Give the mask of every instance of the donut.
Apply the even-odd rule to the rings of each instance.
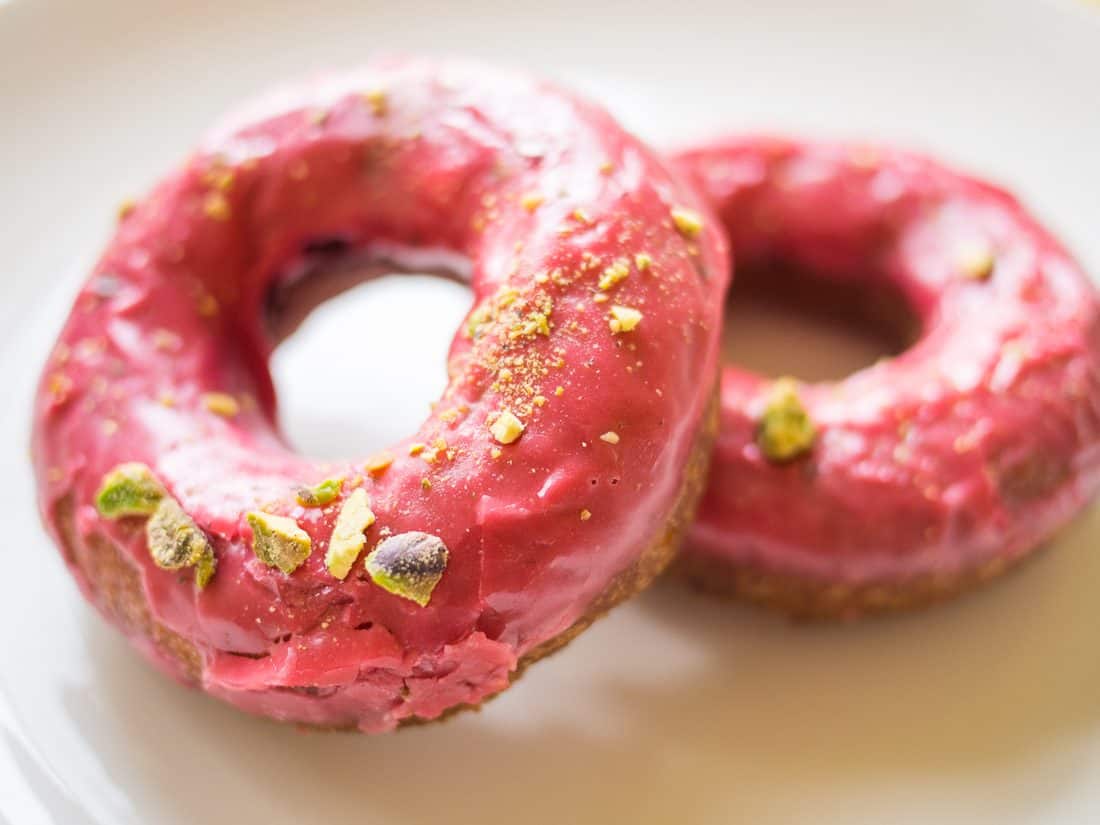
[[[33,451],[41,512],[82,592],[145,656],[170,675],[250,713],[311,726],[381,732],[471,706],[504,689],[528,664],[558,648],[616,603],[647,585],[668,562],[703,487],[716,421],[722,295],[728,280],[726,240],[697,197],[659,158],[597,107],[534,79],[471,63],[391,58],[273,92],[214,128],[189,159],[138,202],[123,208],[113,237],[77,297],[41,379],[34,415]],[[376,455],[322,463],[297,454],[279,434],[263,307],[272,289],[309,276],[311,263],[336,251],[415,267],[428,254],[468,281],[474,303],[447,356],[449,385],[413,436]],[[393,355],[349,350],[333,354],[333,380],[356,381],[359,360]],[[402,387],[377,387],[378,405]]]
[[[849,617],[918,606],[985,582],[1024,558],[1082,509],[1100,483],[1100,315],[1095,288],[1059,242],[1007,192],[923,156],[883,146],[751,136],[725,138],[680,152],[673,161],[707,199],[729,235],[738,275],[750,290],[799,296],[835,318],[857,318],[892,335],[901,352],[835,382],[807,383],[787,376],[772,380],[730,363],[723,367],[720,428],[710,480],[679,569],[703,590],[740,596],[804,617]]]

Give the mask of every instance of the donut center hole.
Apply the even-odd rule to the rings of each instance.
[[[915,342],[921,329],[919,319],[899,290],[863,278],[843,279],[818,277],[813,273],[773,263],[738,268],[726,308],[722,349],[723,361],[770,377],[793,376],[808,382],[837,381],[879,360],[900,354]]]
[[[320,460],[371,454],[408,436],[427,416],[431,403],[439,398],[447,383],[446,358],[452,337],[472,305],[472,293],[449,263],[433,267],[372,262],[335,248],[318,255],[291,277],[285,278],[269,292],[267,317],[271,337],[278,342],[269,364],[278,399],[279,421],[282,432],[299,453]]]

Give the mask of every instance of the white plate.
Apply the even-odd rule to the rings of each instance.
[[[656,140],[682,139],[720,125],[885,137],[926,148],[1008,183],[1034,205],[1093,269],[1100,269],[1100,8],[1075,2],[912,3],[719,0],[703,4],[570,0],[532,5],[496,0],[437,2],[150,0],[0,0],[0,244],[6,259],[0,286],[0,498],[4,503],[0,582],[0,823],[164,823],[559,823],[566,822],[1063,823],[1100,821],[1100,512],[1089,512],[1028,569],[973,596],[924,614],[848,627],[800,628],[750,610],[692,598],[668,584],[620,609],[479,714],[382,738],[307,734],[239,715],[152,673],[81,601],[34,515],[25,446],[30,382],[66,307],[72,279],[103,243],[115,204],[168,169],[221,110],[276,78],[356,61],[382,48],[472,53],[521,64],[579,83],[605,99],[639,132]],[[278,355],[281,385],[296,384],[285,405],[288,432],[309,451],[382,441],[413,426],[443,381],[410,387],[395,433],[368,397],[323,395],[325,378],[299,366],[309,346],[324,349],[326,331],[356,327],[365,352],[392,353],[401,309],[425,294],[385,281],[325,307]],[[421,345],[399,336],[409,365],[441,365],[447,336],[466,300],[460,288],[430,291],[441,335]],[[337,409],[328,439],[309,427]]]

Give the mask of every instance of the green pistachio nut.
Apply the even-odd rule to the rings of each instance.
[[[129,516],[148,516],[152,515],[165,495],[165,490],[147,465],[135,462],[118,465],[104,477],[95,499],[95,506],[102,517],[109,519],[116,519]]]
[[[366,541],[365,530],[375,522],[375,516],[371,510],[369,497],[364,489],[356,488],[344,503],[337,518],[325,557],[326,567],[333,576],[341,580],[345,579],[359,556]]]
[[[158,567],[169,571],[194,566],[196,570],[196,581],[202,588],[208,583],[216,567],[216,560],[212,546],[206,536],[190,516],[186,514],[175,499],[168,497],[162,499],[146,526],[147,545],[151,556]]]
[[[391,536],[381,542],[367,557],[366,568],[373,581],[388,592],[413,601],[423,607],[429,603],[433,590],[442,578],[448,563],[448,549],[439,537],[421,532],[414,531]]]
[[[758,424],[756,440],[761,450],[768,459],[777,463],[788,462],[811,451],[816,438],[816,429],[799,396],[797,382],[787,377],[776,381],[771,389],[766,406]]]
[[[257,511],[247,513],[247,520],[253,532],[252,547],[257,557],[266,565],[277,568],[288,575],[296,570],[309,556],[312,548],[310,536],[293,519]]]
[[[316,485],[299,487],[296,493],[296,498],[299,504],[305,507],[322,507],[330,503],[339,496],[343,483],[343,478],[331,478],[320,482]]]

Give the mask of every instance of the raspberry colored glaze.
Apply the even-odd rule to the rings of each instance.
[[[569,628],[661,532],[677,498],[716,374],[727,249],[713,219],[694,239],[669,217],[673,207],[701,207],[653,154],[596,107],[536,81],[469,64],[393,59],[274,94],[213,133],[191,159],[127,214],[78,298],[47,368],[37,400],[34,448],[42,511],[59,541],[58,507],[75,505],[75,553],[88,553],[105,536],[136,569],[153,618],[197,648],[203,689],[246,710],[285,720],[379,731],[482,699],[506,687],[520,657]],[[457,332],[449,358],[450,385],[415,435],[392,449],[393,465],[372,476],[361,459],[322,465],[294,453],[276,431],[274,394],[266,363],[273,346],[262,321],[263,301],[274,281],[294,272],[305,248],[331,239],[389,257],[402,248],[454,252],[469,260],[475,307],[498,306],[502,318],[483,324],[475,340]],[[196,587],[191,571],[168,572],[152,564],[139,519],[104,520],[92,502],[103,475],[122,462],[144,462],[210,538],[218,570],[206,589]],[[421,530],[445,541],[450,561],[426,608],[387,592],[368,578],[362,559],[386,534]],[[259,508],[296,519],[312,539],[312,555],[290,576],[262,564],[253,553],[245,512]],[[323,557],[341,503],[359,483],[367,489],[377,519],[351,575],[342,582],[327,572]],[[293,490],[334,475],[348,478],[340,498],[321,509],[299,507]],[[498,445],[487,428],[488,416],[507,407],[527,425],[518,441]],[[639,309],[644,319],[632,332],[612,333],[607,315],[613,303]],[[605,292],[596,286],[604,269],[623,255],[631,261],[627,277]],[[236,416],[217,415],[201,402],[211,392],[231,394],[241,407]],[[133,641],[182,679],[186,670],[146,639]],[[544,311],[550,327],[540,334],[517,308]],[[334,356],[349,362],[387,354],[349,351]],[[71,565],[92,601],[102,599],[76,565]],[[644,273],[632,263],[637,252],[653,258]],[[378,404],[402,388],[379,386]],[[412,456],[416,441],[431,447]]]
[[[875,146],[803,143],[773,138],[729,138],[681,153],[675,161],[708,199],[728,231],[737,267],[784,266],[828,284],[893,286],[921,323],[918,341],[896,358],[885,359],[838,382],[802,385],[800,395],[818,433],[810,452],[788,463],[769,463],[755,441],[770,382],[735,366],[724,367],[720,434],[707,493],[692,535],[688,559],[729,565],[730,569],[833,587],[840,596],[851,587],[898,586],[916,580],[949,582],[960,574],[995,570],[1032,549],[1075,514],[1096,491],[1100,477],[1100,319],[1095,289],[1062,246],[1008,194],[986,183],[958,174],[924,157]],[[991,272],[967,278],[961,250],[985,243],[994,263]]]

